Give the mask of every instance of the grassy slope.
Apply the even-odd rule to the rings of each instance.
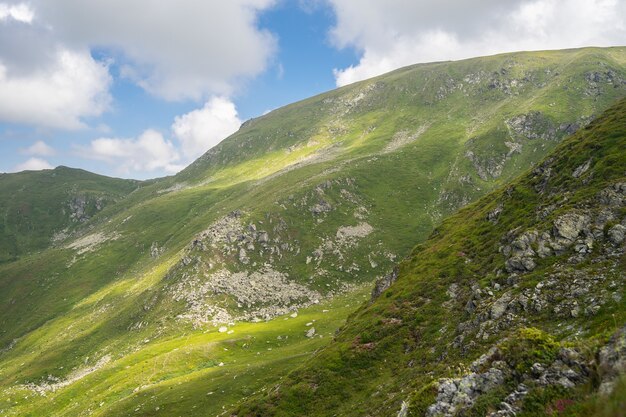
[[[0,181],[0,211],[3,216],[0,225],[0,262],[12,261],[23,255],[35,250],[41,250],[50,246],[53,235],[64,230],[69,232],[83,221],[97,213],[100,209],[121,199],[136,189],[139,185],[138,181],[110,178],[94,174],[82,170],[59,167],[53,170],[35,171],[27,171],[14,174],[0,174]],[[72,212],[70,205],[77,197],[85,201],[82,218],[71,218]]]
[[[346,282],[370,282],[394,265],[384,251],[403,257],[414,242],[425,238],[442,216],[505,182],[553,148],[559,140],[521,140],[522,152],[505,161],[500,177],[482,180],[464,155],[470,149],[486,161],[503,157],[502,142],[510,139],[503,121],[532,110],[541,111],[557,125],[594,115],[625,93],[626,85],[605,82],[590,93],[586,74],[611,68],[626,79],[626,48],[610,48],[503,55],[457,62],[415,66],[306,100],[276,111],[250,123],[177,176],[142,187],[118,203],[107,207],[76,232],[114,237],[84,255],[59,247],[0,266],[0,345],[11,348],[1,353],[3,410],[15,414],[33,412],[51,404],[33,400],[32,394],[21,390],[15,406],[12,393],[21,383],[40,382],[49,375],[64,378],[73,370],[92,365],[109,352],[117,362],[136,349],[151,349],[163,340],[173,339],[184,345],[179,336],[204,332],[174,318],[186,308],[170,298],[168,271],[179,262],[192,238],[216,219],[237,208],[244,211],[246,221],[281,217],[288,225],[293,238],[301,242],[302,252],[275,262],[278,269],[289,272],[292,279],[304,282],[317,271],[304,261],[326,236],[334,236],[339,226],[359,223],[353,213],[360,205],[369,210],[366,219],[376,230],[348,253],[347,260],[359,263],[359,274],[346,272],[343,264],[330,256],[320,266],[329,272],[312,284],[319,290]],[[336,208],[319,221],[308,209],[317,201],[317,186],[331,180],[345,183],[346,178],[354,179],[354,187],[347,189],[357,197],[357,204],[343,200],[340,185],[335,185],[323,195]],[[123,404],[135,404],[137,381],[124,371],[112,377],[124,379],[113,392]],[[413,142],[392,152],[383,151],[397,132],[413,133],[424,125],[429,128]],[[86,396],[76,396],[71,413],[66,402],[56,413],[78,414],[92,407]],[[491,83],[526,78],[522,86],[506,92]],[[190,372],[180,361],[166,366],[173,375]],[[376,268],[367,261],[372,247],[380,248]],[[149,251],[154,242],[165,251],[154,259]],[[337,327],[349,310],[338,311],[332,325]],[[479,74],[481,80],[473,84],[463,81],[469,74]],[[447,88],[462,81],[466,88]],[[471,182],[458,182],[463,176],[471,176]],[[289,330],[301,334],[300,327]],[[200,366],[200,358],[190,363]]]
[[[409,415],[423,415],[426,406],[434,402],[436,391],[431,383],[439,378],[456,375],[491,346],[512,335],[511,349],[518,349],[520,356],[537,354],[522,349],[540,349],[532,343],[526,348],[523,334],[516,333],[519,327],[534,326],[552,334],[555,340],[570,346],[583,346],[588,349],[607,339],[626,318],[626,308],[622,300],[609,302],[594,316],[556,318],[552,311],[523,315],[527,321],[487,336],[464,341],[465,350],[453,346],[453,339],[458,335],[459,323],[468,320],[469,315],[464,308],[471,291],[469,287],[476,284],[487,289],[496,282],[507,288],[506,277],[494,274],[504,263],[504,257],[497,249],[509,230],[550,229],[553,219],[564,213],[580,210],[603,189],[617,182],[625,182],[626,150],[626,100],[623,100],[590,126],[561,144],[546,163],[552,170],[547,190],[541,194],[535,190],[542,180],[541,176],[528,173],[502,190],[490,194],[445,220],[426,242],[414,248],[411,256],[400,264],[400,275],[396,283],[373,303],[366,303],[352,316],[331,344],[265,394],[256,396],[235,413],[240,416],[264,416],[397,415],[402,400],[410,401]],[[548,415],[545,405],[554,398],[573,398],[575,403],[564,415],[611,415],[624,407],[623,383],[607,401],[594,396],[594,385],[587,385],[572,392],[548,393],[536,400],[544,406],[522,415]],[[523,276],[513,291],[530,288],[552,273],[572,255],[571,249],[562,256],[543,259],[536,270]],[[592,173],[583,181],[572,177],[570,173],[593,157]],[[586,273],[605,274],[606,261],[586,262],[573,268],[586,268]],[[623,250],[613,277],[623,284],[626,268],[626,260]],[[487,215],[499,204],[503,204],[503,211],[496,226],[487,220]],[[538,218],[536,212],[554,202],[559,202],[558,208],[545,219]],[[452,284],[457,284],[464,295],[451,302],[447,292]],[[497,405],[501,398],[486,399],[485,408],[472,411],[466,415],[484,415],[491,400]],[[619,289],[623,301],[624,286]],[[371,343],[370,348],[363,348],[365,343]],[[586,301],[597,295],[587,295]],[[625,215],[622,205],[620,218]]]

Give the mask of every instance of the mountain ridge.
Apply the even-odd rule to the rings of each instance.
[[[626,47],[518,54],[420,67],[352,85],[276,111],[243,128],[178,175],[149,182],[103,209],[54,246],[0,266],[0,410],[19,415],[36,415],[43,410],[53,415],[127,415],[216,414],[272,384],[271,373],[282,376],[324,344],[369,291],[374,280],[384,276],[449,213],[504,184],[539,161],[565,137],[626,93]]]
[[[258,395],[232,414],[242,416],[298,415],[507,416],[511,415],[546,416],[558,408],[558,415],[614,415],[620,409],[626,352],[622,350],[625,335],[626,311],[624,304],[625,245],[626,141],[626,100],[622,100],[590,125],[562,143],[544,162],[501,190],[480,199],[444,221],[425,243],[417,245],[395,274],[383,283],[372,299],[351,316],[330,345],[266,393]],[[608,404],[601,395],[610,395]]]

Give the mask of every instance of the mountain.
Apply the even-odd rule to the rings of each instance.
[[[118,201],[139,187],[139,181],[110,178],[90,173],[86,171],[64,167],[59,167],[53,170],[29,171],[13,174],[0,174],[0,210],[3,214],[3,220],[0,224],[0,263],[13,260],[32,251],[44,249],[56,241],[61,240],[74,229],[87,221],[95,214],[109,205]]]
[[[419,244],[388,279],[378,283],[371,301],[363,305],[338,332],[332,343],[283,380],[251,400],[234,414],[240,416],[554,416],[623,416],[626,387],[626,156],[626,100],[622,100],[585,128],[563,142],[532,171],[443,221],[426,242]]]
[[[416,65],[304,100],[245,123],[240,130],[175,176],[139,184],[90,218],[69,228],[66,236],[43,249],[25,251],[18,259],[0,264],[0,412],[11,415],[215,415],[272,385],[328,343],[335,331],[368,294],[374,281],[383,277],[439,224],[446,215],[503,185],[537,163],[571,133],[582,128],[626,93],[626,47],[508,54],[460,61]],[[62,216],[63,202],[54,215]]]

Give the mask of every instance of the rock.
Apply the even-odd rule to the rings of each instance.
[[[316,333],[316,329],[313,327],[311,327],[306,333],[306,337],[310,338],[314,337]]]
[[[408,415],[408,403],[405,401],[403,401],[401,405],[401,408],[397,415],[397,417],[407,417]]]
[[[533,249],[532,246],[537,240],[538,236],[538,232],[534,231],[527,231],[518,236],[511,244],[503,249],[504,253],[508,258],[505,264],[505,267],[508,273],[517,272],[525,272],[535,270],[536,264],[532,258],[537,254]]]
[[[371,294],[371,299],[372,301],[379,297],[382,293],[386,290],[397,280],[399,272],[397,266],[391,273],[376,281],[376,282]]]
[[[493,304],[491,308],[490,315],[492,319],[497,319],[503,316],[507,309],[508,305],[512,299],[512,295],[509,293],[505,293]]]
[[[225,326],[221,326],[220,328],[219,326],[218,332],[220,333],[224,333],[228,331],[228,328]]]
[[[626,372],[626,327],[621,327],[611,338],[608,344],[599,350],[598,357],[598,367],[601,379],[601,384],[599,390],[601,394],[608,394],[612,391],[617,379]]]
[[[159,247],[157,242],[153,242],[151,246],[150,253],[151,257],[153,258],[157,258],[163,253],[164,249]]]
[[[519,272],[523,272],[532,271],[536,266],[536,264],[531,258],[513,257],[506,261],[505,266],[506,270],[510,273]]]
[[[589,226],[590,220],[589,216],[575,213],[566,213],[554,221],[554,228],[555,236],[572,242]]]
[[[614,226],[608,231],[608,236],[610,241],[615,245],[618,245],[625,241],[626,233],[626,227],[621,224],[618,224]]]
[[[430,417],[441,416],[451,416],[456,415],[456,410],[470,408],[478,396],[495,388],[504,382],[504,373],[500,370],[495,368],[491,368],[483,373],[471,373],[460,378],[453,379],[447,378],[439,380],[438,394],[435,403],[428,407],[426,415]]]
[[[329,203],[324,200],[320,200],[320,202],[309,209],[314,215],[318,215],[324,213],[326,213],[332,211],[332,207]]]
[[[498,220],[499,217],[503,210],[503,206],[500,202],[493,210],[489,212],[487,216],[487,220],[489,221],[493,224],[497,224]]]
[[[590,159],[586,161],[586,162],[575,169],[572,175],[574,178],[578,178],[584,174],[586,172],[587,172],[591,165],[592,160],[590,157]]]
[[[248,258],[246,250],[244,248],[240,248],[239,253],[239,261],[244,264],[248,264],[249,262],[249,258]]]
[[[260,232],[258,236],[258,242],[263,243],[268,243],[269,241],[269,236],[267,232],[263,231],[264,232]]]

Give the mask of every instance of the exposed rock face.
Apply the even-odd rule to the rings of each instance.
[[[151,257],[153,258],[157,258],[163,253],[165,248],[159,246],[157,242],[153,242],[151,246],[150,253]]]
[[[173,296],[176,301],[184,300],[189,304],[188,312],[180,318],[191,320],[194,324],[199,325],[206,323],[221,323],[238,320],[269,319],[278,315],[286,314],[295,308],[305,307],[318,302],[321,298],[320,294],[294,282],[288,280],[285,274],[268,268],[260,271],[232,273],[225,268],[202,278],[195,276],[187,276],[173,288]],[[241,308],[238,312],[228,312],[223,308],[217,307],[213,297],[220,294],[232,296]]]
[[[497,224],[498,220],[499,217],[503,210],[503,206],[500,202],[493,210],[488,213],[487,218],[492,224]]]
[[[589,216],[576,213],[568,213],[555,220],[554,225],[554,232],[555,238],[563,240],[567,242],[573,242],[582,232],[588,228],[590,220]]]
[[[557,138],[557,134],[561,129],[557,128],[552,121],[541,112],[537,111],[534,111],[529,113],[516,116],[506,121],[506,124],[512,133],[513,136],[517,136],[532,140],[540,139],[545,140],[553,140]],[[563,130],[568,129],[565,126]]]
[[[607,394],[611,392],[619,376],[626,373],[626,327],[623,327],[613,335],[608,344],[599,351],[598,358],[598,364],[601,380],[600,393]]]
[[[591,157],[589,160],[588,160],[583,164],[577,167],[571,175],[575,178],[579,178],[588,171],[591,165],[592,161]]]
[[[323,200],[321,200],[321,201],[310,208],[311,213],[315,215],[318,215],[332,211],[332,207],[327,201]]]
[[[102,197],[92,198],[82,195],[78,195],[71,198],[68,204],[70,219],[77,222],[84,222],[88,220],[94,212],[97,212],[103,209],[105,204],[105,199]]]
[[[504,373],[500,370],[495,368],[491,368],[483,373],[471,373],[461,378],[453,379],[443,379],[439,381],[438,393],[436,402],[427,409],[427,417],[442,416],[451,417],[456,415],[457,410],[470,407],[478,396],[495,388],[504,382]]]
[[[621,224],[618,224],[614,226],[609,230],[608,235],[610,240],[614,245],[618,245],[624,242],[626,234],[626,226],[625,226]]]
[[[395,268],[391,273],[376,281],[375,285],[372,291],[371,299],[373,300],[377,298],[397,280],[399,272],[399,268]]]
[[[510,245],[503,248],[503,253],[508,258],[505,264],[506,272],[523,272],[535,270],[536,264],[533,258],[537,253],[532,249],[532,245],[537,241],[538,233],[535,231],[528,231],[517,237]]]
[[[483,158],[475,154],[473,150],[468,150],[465,155],[472,163],[478,175],[482,180],[486,181],[490,179],[500,177],[504,168],[504,164],[507,159],[506,154],[499,158]]]
[[[543,387],[558,386],[565,388],[572,388],[588,381],[591,375],[593,357],[585,357],[577,350],[570,348],[559,348],[553,360],[533,363],[528,372],[520,373],[516,366],[516,361],[501,350],[499,346],[494,346],[470,365],[472,372],[458,378],[447,378],[439,380],[436,401],[427,408],[427,417],[450,417],[461,415],[472,407],[479,397],[503,386],[515,386],[499,405],[498,409],[487,414],[488,417],[513,417],[520,412],[522,402],[532,389]],[[626,350],[616,355],[613,341],[599,352],[612,352],[604,356],[611,365],[619,363],[625,356]],[[621,362],[622,367],[626,362]]]

